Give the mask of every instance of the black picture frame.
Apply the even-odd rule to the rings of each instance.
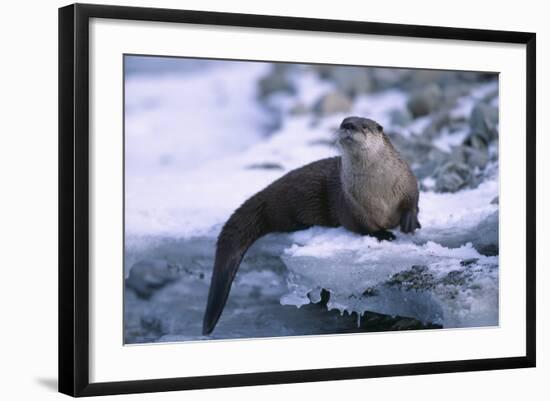
[[[535,165],[536,125],[536,34],[532,33],[364,22],[212,12],[81,4],[74,4],[59,9],[59,340],[59,391],[72,396],[83,396],[227,387],[395,376],[535,367],[536,361],[536,290],[535,286],[536,274],[535,246],[536,242]],[[95,383],[89,382],[89,193],[89,70],[89,22],[91,18],[150,21],[329,32],[493,42],[522,44],[526,46],[526,132],[527,152],[526,231],[527,235],[526,282],[526,352],[524,356],[515,357],[388,365],[256,373]]]

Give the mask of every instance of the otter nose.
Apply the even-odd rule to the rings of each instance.
[[[342,122],[340,127],[341,129],[354,130],[361,130],[362,126],[362,119],[359,117],[346,117]]]

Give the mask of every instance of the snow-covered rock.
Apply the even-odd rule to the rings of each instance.
[[[414,318],[424,322],[440,324],[444,327],[461,327],[498,325],[498,257],[483,256],[469,244],[456,248],[447,248],[433,242],[417,245],[402,237],[393,242],[380,242],[370,237],[361,237],[341,229],[320,230],[315,228],[293,235],[296,243],[285,251],[282,258],[289,271],[288,282],[289,292],[281,298],[281,303],[298,306],[319,301],[323,289],[331,292],[327,308],[360,315],[366,311]]]

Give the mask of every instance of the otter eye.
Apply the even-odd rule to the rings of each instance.
[[[379,124],[377,124],[377,127],[376,125],[378,131],[381,131],[379,132],[383,131],[383,127]]]

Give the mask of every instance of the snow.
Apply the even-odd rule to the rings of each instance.
[[[461,145],[467,137],[468,133],[467,129],[462,129],[451,133],[447,130],[444,129],[438,137],[434,139],[433,143],[436,147],[445,152],[451,152],[453,147]]]
[[[360,236],[341,228],[327,229],[316,227],[292,234],[291,239],[294,244],[284,251],[283,260],[289,271],[289,293],[282,297],[281,303],[299,307],[319,297],[322,289],[329,290],[332,296],[327,308],[336,308],[341,312],[362,314],[366,311],[413,317],[423,321],[441,324],[445,327],[458,327],[492,325],[498,324],[498,308],[494,307],[498,300],[498,257],[481,255],[471,243],[482,243],[486,238],[478,226],[498,210],[497,206],[489,203],[499,191],[496,181],[489,181],[474,189],[461,191],[454,194],[422,193],[420,197],[420,221],[424,228],[412,235],[395,232],[397,239],[391,242],[380,242],[371,237]],[[413,265],[426,266],[428,272],[435,277],[443,277],[453,271],[465,271],[460,261],[477,258],[475,275],[479,288],[472,290],[467,283],[455,285],[451,292],[447,285],[442,284],[429,291],[396,290],[385,285],[392,275],[408,270]],[[368,288],[375,288],[379,295],[366,297],[362,295]],[[494,236],[498,236],[498,228],[493,226]],[[470,313],[464,313],[464,308],[468,309]]]
[[[150,77],[131,77],[126,80],[125,89],[125,150],[127,174],[154,174],[158,171],[191,168],[204,161],[239,151],[262,138],[262,125],[268,123],[268,115],[260,111],[255,103],[256,89],[253,80],[266,73],[266,65],[254,63],[247,64],[224,61],[223,65],[218,65],[207,74],[190,73],[182,76],[170,74]]]
[[[354,104],[354,114],[361,116],[368,116],[379,123],[388,131],[395,127],[392,126],[390,116],[392,111],[397,110],[403,110],[406,108],[407,96],[404,92],[396,89],[389,89],[376,94],[362,95],[357,98]]]
[[[287,124],[276,134],[240,152],[202,162],[196,168],[173,171],[160,171],[153,175],[139,175],[127,177],[126,197],[127,235],[168,235],[180,237],[190,237],[209,234],[213,226],[222,224],[236,207],[249,197],[288,171],[315,160],[336,155],[336,150],[324,145],[311,146],[310,143],[320,140],[331,140],[333,133],[324,126],[312,129],[307,118],[297,118]],[[249,167],[264,162],[281,164],[282,170],[256,169]]]
[[[469,244],[456,248],[447,248],[431,241],[419,246],[402,237],[393,242],[379,242],[374,238],[357,236],[340,228],[324,230],[313,228],[293,237],[296,243],[284,251],[283,260],[289,271],[288,282],[289,292],[281,298],[281,304],[299,307],[319,299],[322,288],[331,294],[327,308],[360,315],[366,311],[411,317],[426,322],[440,324],[444,327],[459,327],[493,325],[498,324],[498,308],[493,307],[498,301],[498,257],[483,256]],[[419,288],[406,288],[407,283],[393,276],[410,270],[412,266],[423,266],[425,278],[421,277],[415,283]],[[451,283],[444,278],[454,274],[460,276],[475,275],[476,288],[467,280]],[[463,267],[461,261],[476,260],[474,266]]]
[[[492,94],[496,94],[495,98],[492,99],[493,105],[495,101],[498,102],[498,82],[490,82],[485,84],[480,85],[472,90],[469,94],[458,99],[457,104],[451,111],[451,116],[454,118],[468,118],[477,102],[483,99],[487,96]]]

